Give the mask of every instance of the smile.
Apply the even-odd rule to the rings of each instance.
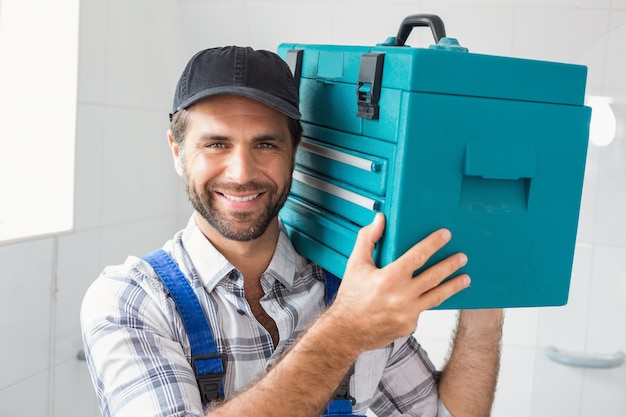
[[[257,198],[260,194],[260,193],[250,195],[246,196],[235,196],[226,194],[222,194],[225,198],[231,201],[238,202],[245,202],[253,200]]]

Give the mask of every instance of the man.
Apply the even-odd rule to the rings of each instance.
[[[349,392],[354,399],[354,413],[364,414],[369,407],[381,417],[405,415],[442,416],[484,416],[490,413],[497,379],[502,318],[502,310],[469,311],[461,312],[451,356],[442,372],[437,372],[413,336],[419,314],[469,286],[470,279],[463,274],[442,282],[466,263],[465,255],[456,253],[413,278],[413,273],[450,240],[450,233],[444,229],[433,232],[393,263],[379,270],[372,261],[372,253],[385,228],[382,214],[360,232],[336,298],[330,307],[325,308],[323,270],[296,253],[281,225],[278,213],[288,195],[297,147],[301,134],[297,95],[289,68],[276,54],[247,48],[229,47],[201,51],[190,60],[178,83],[168,138],[177,172],[182,176],[195,212],[186,227],[163,246],[190,282],[208,318],[219,352],[226,354],[225,400],[210,403],[204,411],[190,362],[190,346],[185,330],[171,297],[151,267],[141,258],[129,257],[123,265],[107,268],[86,293],[81,314],[87,358],[104,416],[319,416],[346,375],[350,375]]]

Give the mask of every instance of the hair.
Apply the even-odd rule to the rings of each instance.
[[[170,128],[173,137],[173,141],[182,148],[189,118],[189,111],[185,109],[181,109],[174,114],[171,119]],[[296,149],[302,139],[303,129],[301,123],[299,120],[287,117],[288,129],[293,142],[293,148]]]

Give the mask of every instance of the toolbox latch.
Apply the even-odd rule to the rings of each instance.
[[[291,49],[287,51],[286,61],[292,73],[295,83],[296,90],[298,91],[300,83],[302,68],[303,53],[303,49]]]
[[[360,66],[357,87],[357,104],[358,106],[357,117],[368,119],[379,119],[379,107],[378,102],[380,97],[384,57],[384,53],[367,53],[362,56]]]

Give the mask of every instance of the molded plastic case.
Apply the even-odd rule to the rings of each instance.
[[[383,266],[393,261],[419,240],[442,226],[451,229],[453,240],[425,266],[461,250],[468,255],[469,263],[462,269],[472,277],[472,286],[444,302],[439,308],[453,309],[563,305],[567,303],[582,189],[591,110],[583,105],[587,70],[585,66],[470,53],[454,39],[445,37],[443,26],[436,16],[416,15],[405,19],[397,36],[378,46],[353,46],[281,44],[277,52],[290,64],[298,81],[304,136],[298,152],[291,193],[281,215],[297,251],[341,278],[360,227],[369,224],[377,211],[386,214],[386,230],[374,254],[377,265]],[[402,45],[412,26],[430,26],[438,43],[428,48],[413,48]]]

